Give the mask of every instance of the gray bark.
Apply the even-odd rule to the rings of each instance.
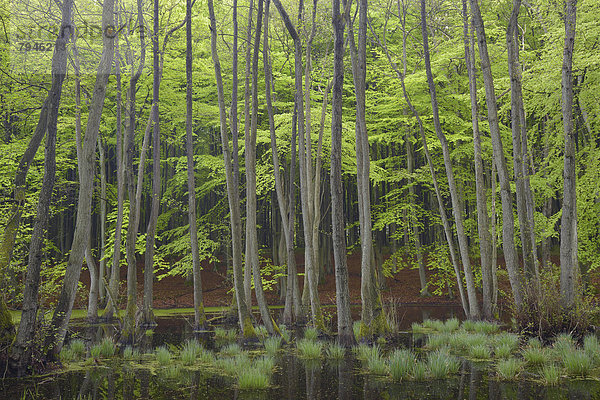
[[[564,12],[565,38],[563,53],[562,78],[561,84],[562,90],[562,97],[561,102],[562,110],[565,148],[564,153],[564,171],[563,176],[564,180],[562,216],[561,221],[560,250],[560,263],[561,267],[560,284],[563,306],[570,307],[574,304],[576,292],[577,244],[576,189],[576,163],[575,132],[573,116],[573,80],[572,65],[576,28],[576,10],[577,0],[566,0]]]
[[[459,196],[454,177],[448,145],[445,135],[442,131],[439,118],[436,91],[431,70],[429,51],[425,4],[425,0],[421,0],[421,22],[424,51],[425,65],[433,112],[434,125],[436,133],[441,143],[445,168],[447,176],[455,220],[460,252],[465,276],[466,280],[467,294],[469,302],[469,316],[476,319],[480,317],[480,312],[476,294],[473,273],[470,264],[467,239],[464,232],[463,217]]]
[[[80,183],[75,233],[60,295],[51,323],[51,331],[46,340],[46,347],[50,359],[56,359],[62,347],[72,309],[85,251],[89,243],[91,220],[91,208],[93,188],[93,178],[95,162],[95,151],[107,84],[113,60],[114,48],[114,38],[109,35],[103,35],[103,49],[97,72],[96,81],[92,97],[85,135],[82,146],[82,161],[79,167],[80,173]],[[114,0],[106,0],[103,5],[102,22],[103,33],[110,26],[114,26]]]

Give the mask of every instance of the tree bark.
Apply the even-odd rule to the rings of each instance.
[[[93,178],[95,162],[95,150],[100,124],[100,119],[104,103],[106,88],[112,65],[114,52],[114,35],[103,35],[103,49],[97,72],[96,81],[92,97],[85,135],[82,147],[82,162],[80,166],[80,183],[76,226],[73,241],[61,292],[51,323],[51,330],[45,342],[48,358],[56,359],[62,347],[73,305],[76,290],[80,275],[85,250],[89,243],[91,220],[91,207],[93,187]],[[103,5],[102,22],[103,33],[109,30],[114,24],[114,0],[106,0]]]
[[[564,12],[565,38],[563,53],[562,78],[561,84],[562,90],[562,111],[565,149],[564,154],[564,169],[563,176],[564,180],[560,243],[560,263],[561,267],[560,284],[563,305],[570,308],[575,300],[577,257],[577,224],[576,209],[577,205],[576,190],[576,164],[575,133],[573,117],[573,84],[572,63],[576,29],[576,10],[577,0],[566,0]]]
[[[523,301],[522,288],[522,280],[519,270],[518,260],[514,243],[514,222],[511,190],[507,166],[500,134],[497,109],[497,104],[489,55],[488,55],[485,29],[479,5],[477,0],[470,0],[471,10],[473,17],[473,21],[477,34],[478,45],[485,90],[489,124],[492,141],[494,162],[497,168],[500,186],[503,222],[502,234],[504,255],[515,306],[517,310],[521,309]]]
[[[480,317],[480,312],[476,294],[474,279],[470,263],[467,239],[464,232],[463,217],[459,196],[454,177],[447,140],[441,128],[439,117],[436,90],[431,69],[430,60],[426,17],[425,0],[421,0],[421,23],[423,42],[425,66],[431,100],[435,130],[442,147],[443,158],[448,181],[456,227],[462,263],[466,281],[467,293],[469,304],[469,317],[477,319]]]
[[[342,114],[344,67],[343,59],[344,53],[344,17],[340,11],[340,0],[333,0],[332,20],[334,33],[334,69],[332,95],[332,104],[330,177],[332,228],[332,235],[334,255],[336,290],[338,341],[341,345],[350,346],[355,342],[352,326],[348,281],[348,272],[346,256],[346,247],[343,203],[342,168],[341,162]]]
[[[186,146],[187,168],[188,202],[188,213],[193,269],[194,320],[194,329],[198,330],[204,328],[206,324],[206,317],[203,302],[203,294],[197,232],[196,207],[195,177],[194,168],[193,128],[192,109],[193,104],[192,95],[192,55],[192,20],[191,16],[192,6],[192,0],[186,0]]]

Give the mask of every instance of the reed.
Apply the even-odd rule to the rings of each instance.
[[[411,374],[416,361],[416,357],[414,353],[407,349],[395,349],[389,357],[388,363],[389,371],[391,376],[393,380],[399,381],[404,380],[409,378]]]

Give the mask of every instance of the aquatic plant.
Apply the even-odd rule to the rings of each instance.
[[[241,353],[241,349],[238,343],[230,343],[222,348],[220,351],[221,354],[228,356],[233,356],[237,355]]]
[[[354,347],[353,350],[357,358],[362,361],[366,361],[370,358],[375,357],[381,353],[379,346],[375,345],[376,346],[371,346],[365,343],[361,343]]]
[[[215,340],[219,341],[219,340],[223,341],[227,339],[227,330],[222,327],[215,327],[214,331],[215,339]]]
[[[513,351],[518,348],[520,343],[520,339],[519,335],[512,333],[507,332],[503,332],[495,336],[494,340],[497,346],[507,346]]]
[[[568,375],[584,377],[588,376],[593,366],[592,360],[588,354],[584,351],[580,350],[574,350],[570,351],[564,351],[563,356],[563,364]]]
[[[239,389],[246,390],[257,390],[264,389],[268,388],[269,384],[269,376],[258,368],[249,368],[239,372],[238,378],[238,385]]]
[[[500,328],[499,325],[494,322],[486,321],[476,321],[474,324],[474,331],[477,333],[488,335],[493,334],[498,332]]]
[[[202,347],[201,348],[197,355],[197,361],[204,364],[210,364],[214,363],[215,359],[215,358],[214,354],[210,351]]]
[[[254,328],[257,336],[260,339],[258,340],[263,340],[269,336],[269,334],[265,326],[264,325],[260,325]]]
[[[246,353],[242,353],[233,357],[229,357],[217,359],[216,364],[217,367],[225,372],[226,374],[236,376],[241,372],[250,368],[252,365],[251,361]]]
[[[427,367],[432,377],[436,379],[442,379],[447,377],[450,373],[454,373],[458,368],[458,361],[447,352],[449,351],[442,350],[438,350],[428,354],[427,361]]]
[[[280,349],[281,345],[282,338],[278,336],[273,336],[266,338],[264,341],[264,346],[266,351],[268,355],[274,356],[278,351]]]
[[[85,353],[86,349],[85,344],[82,340],[78,339],[75,339],[69,343],[69,349],[74,353],[72,354],[76,357],[81,357],[85,355]]]
[[[416,358],[415,354],[409,349],[395,349],[390,355],[388,361],[388,365],[390,374],[392,378],[397,381],[408,379],[412,372],[413,368],[415,364]]]
[[[289,343],[291,340],[291,333],[285,325],[281,324],[280,326],[279,324],[279,328],[281,336],[286,343]]]
[[[384,359],[380,353],[371,353],[366,360],[366,367],[369,372],[376,375],[387,375],[387,365]]]
[[[320,342],[308,339],[302,339],[297,342],[297,348],[301,356],[305,358],[311,359],[320,358],[323,344]]]
[[[415,322],[414,321],[411,325],[411,329],[413,333],[421,333],[425,331],[425,330],[422,324]]]
[[[360,340],[360,335],[361,321],[354,321],[352,327],[355,340],[358,341]]]
[[[67,363],[72,361],[76,358],[75,354],[71,348],[67,346],[66,346],[61,349],[61,350],[59,355],[60,359],[63,363]]]
[[[557,335],[554,341],[553,346],[553,351],[556,356],[560,359],[564,358],[566,354],[572,353],[575,349],[575,344],[574,340],[570,334],[564,333],[560,333],[562,334]]]
[[[542,344],[538,337],[530,337],[528,341],[527,346],[531,348],[542,348]]]
[[[342,346],[336,343],[330,343],[326,350],[326,354],[328,358],[333,359],[341,360],[345,357],[346,349]]]
[[[446,320],[444,324],[438,327],[440,328],[438,329],[440,332],[451,333],[459,329],[460,325],[460,321],[456,318],[451,318],[447,320]]]
[[[526,363],[532,366],[540,366],[544,364],[548,361],[549,357],[546,349],[542,348],[536,348],[526,347],[522,352],[522,356]]]
[[[130,346],[128,346],[124,349],[123,354],[123,358],[129,360],[136,358],[138,358],[140,355],[139,350],[135,349]]]
[[[427,377],[427,368],[426,364],[422,361],[417,361],[413,366],[411,375],[414,380],[418,381],[422,381],[426,379]]]
[[[318,331],[316,328],[312,327],[306,327],[304,331],[304,338],[308,340],[317,340],[318,336]]]
[[[433,350],[448,346],[450,342],[451,335],[449,335],[446,333],[441,333],[439,334],[430,334],[427,339],[427,346],[428,348]]]
[[[494,356],[497,358],[501,359],[505,359],[511,356],[513,352],[513,350],[510,345],[506,344],[500,344],[495,347],[494,352]]]
[[[475,325],[476,325],[475,321],[471,320],[465,320],[464,322],[463,320],[462,326],[461,324],[462,329],[468,332],[474,332],[475,330]]]
[[[171,365],[163,369],[161,369],[161,372],[166,379],[175,380],[181,378],[183,372],[180,366],[178,365]]]
[[[600,343],[596,335],[588,335],[584,337],[583,346],[584,350],[590,357],[595,365],[600,364]]]
[[[485,344],[478,344],[474,346],[469,348],[469,354],[471,358],[483,360],[491,358],[491,352],[489,347]]]
[[[196,359],[202,348],[202,346],[195,340],[190,340],[185,343],[180,353],[180,357],[184,365],[192,365],[195,363]]]
[[[274,368],[275,366],[275,361],[273,357],[267,356],[262,356],[254,360],[253,365],[256,368],[268,374],[270,374]]]
[[[169,350],[164,346],[161,346],[155,350],[155,355],[156,359],[160,365],[164,366],[169,364],[171,361],[171,354]]]
[[[499,377],[504,380],[514,380],[518,375],[520,371],[522,366],[522,362],[518,359],[512,357],[505,360],[499,360],[496,366]]]
[[[541,371],[541,375],[543,380],[545,384],[550,385],[556,385],[560,378],[560,369],[555,363],[544,365]]]

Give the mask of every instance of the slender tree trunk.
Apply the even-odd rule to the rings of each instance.
[[[438,137],[441,142],[445,168],[447,176],[455,220],[460,252],[465,276],[466,280],[467,294],[469,302],[469,313],[471,318],[479,319],[480,312],[476,294],[474,279],[472,270],[470,264],[468,246],[463,224],[463,213],[461,208],[459,196],[454,177],[447,140],[441,128],[439,117],[436,90],[431,69],[429,51],[426,15],[425,0],[421,0],[421,22],[423,41],[425,65],[433,112],[434,126]]]
[[[206,317],[203,302],[202,284],[197,232],[195,179],[194,166],[193,130],[192,109],[193,104],[192,99],[192,23],[191,15],[192,5],[192,0],[186,0],[186,145],[187,167],[188,201],[188,213],[193,269],[194,317],[194,329],[201,329],[205,327],[206,323]]]
[[[105,258],[106,254],[106,229],[107,187],[106,165],[104,144],[100,137],[97,144],[99,152],[100,176],[100,240],[99,269],[98,273],[99,279],[99,302],[102,304],[105,298],[105,294],[106,290],[105,286],[106,266],[106,262]]]
[[[475,174],[477,213],[478,231],[482,277],[482,282],[483,318],[490,319],[493,317],[492,294],[492,270],[491,265],[492,261],[491,240],[489,228],[489,217],[487,209],[487,202],[481,151],[481,140],[478,119],[477,86],[474,63],[473,44],[472,36],[469,32],[469,17],[466,0],[462,0],[463,14],[463,23],[464,29],[463,33],[465,54],[465,59],[469,80],[469,89],[471,104],[471,114],[473,134]]]
[[[46,139],[44,165],[44,174],[29,251],[29,256],[23,294],[22,313],[17,334],[11,348],[9,366],[18,375],[26,374],[34,348],[32,344],[35,336],[39,305],[38,298],[42,257],[42,247],[48,222],[51,197],[55,181],[56,162],[55,157],[58,113],[67,66],[67,53],[66,46],[73,32],[70,28],[73,0],[65,0],[62,4],[61,34],[57,38],[55,42],[55,51],[52,58],[52,86],[42,108],[34,136],[21,160],[15,181],[15,198],[19,205],[25,200],[25,178],[29,166],[45,132],[47,131]],[[7,266],[14,246],[14,238],[7,228],[3,241],[2,251],[6,251],[7,255],[6,264]],[[21,210],[19,206],[13,215],[13,221],[15,225],[15,236],[20,220]],[[5,307],[3,296],[1,308]]]
[[[344,50],[344,17],[340,11],[340,0],[332,0],[333,10],[332,18],[334,34],[334,69],[332,95],[332,121],[330,173],[332,228],[332,233],[335,268],[338,338],[339,343],[346,346],[352,345],[355,341],[352,326],[348,281],[348,272],[346,256],[346,245],[343,204],[343,195],[341,159],[342,114],[344,68],[343,62]]]
[[[563,53],[562,78],[562,110],[565,148],[564,153],[564,171],[563,175],[564,181],[560,244],[560,262],[561,268],[560,283],[563,306],[570,307],[574,304],[576,293],[577,244],[576,191],[576,162],[575,133],[573,117],[573,84],[572,63],[576,29],[576,10],[577,0],[566,0],[564,12],[565,38]]]
[[[485,31],[478,0],[470,0],[471,10],[473,17],[473,21],[477,34],[479,52],[486,96],[487,109],[495,163],[497,168],[500,185],[503,222],[503,228],[502,233],[504,254],[515,306],[519,310],[522,306],[523,301],[522,292],[522,280],[519,270],[518,260],[514,242],[514,223],[512,197],[507,166],[501,139],[497,111],[497,105],[489,55],[488,55]]]
[[[238,186],[234,179],[235,168],[232,164],[232,155],[229,148],[229,142],[227,132],[227,124],[226,109],[220,63],[217,50],[217,31],[213,0],[208,0],[211,35],[211,48],[216,80],[219,105],[221,140],[225,166],[232,235],[234,282],[240,326],[244,337],[248,338],[256,336],[247,305],[244,299],[244,293],[241,269],[241,221],[239,209],[239,199]],[[236,75],[237,71],[237,0],[234,0],[234,83],[234,94],[237,89]],[[233,137],[237,137],[237,114],[236,105],[232,104],[232,127]],[[237,138],[234,142],[233,154],[237,153]],[[238,157],[233,157],[234,163]]]
[[[92,97],[86,131],[82,147],[82,162],[80,166],[80,183],[76,226],[73,241],[61,292],[51,323],[51,331],[46,340],[47,355],[51,359],[56,359],[62,347],[73,305],[76,290],[80,275],[85,250],[89,243],[91,220],[91,206],[93,186],[93,177],[95,162],[95,150],[100,124],[100,119],[104,103],[106,88],[113,60],[114,48],[114,37],[110,35],[103,35],[103,51],[98,67],[96,81]],[[103,32],[114,25],[114,0],[106,0],[103,5],[102,24]]]
[[[161,173],[160,164],[160,138],[159,105],[160,77],[161,71],[159,57],[158,41],[159,29],[159,14],[158,0],[154,0],[154,29],[152,41],[153,55],[153,102],[152,106],[153,126],[153,146],[152,144],[153,160],[152,201],[150,216],[147,228],[144,276],[143,315],[143,320],[145,324],[154,324],[154,316],[152,311],[153,293],[154,267],[154,252],[156,232],[160,205]]]
[[[88,245],[85,251],[85,261],[88,268],[89,273],[90,277],[90,287],[89,291],[88,302],[87,319],[91,322],[95,322],[98,318],[98,311],[99,289],[99,281],[100,277],[98,267],[96,264],[91,252],[91,245]]]

